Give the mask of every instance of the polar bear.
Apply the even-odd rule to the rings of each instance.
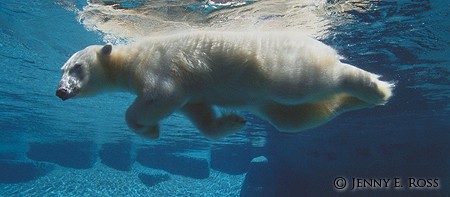
[[[214,110],[214,106],[227,107],[251,112],[268,121],[281,132],[297,132],[316,127],[325,123],[343,112],[385,104],[392,95],[394,84],[379,80],[379,76],[342,62],[334,49],[316,40],[298,33],[286,32],[206,32],[201,31],[148,38],[139,42],[120,46],[113,46],[109,44],[102,46],[90,46],[74,54],[61,68],[63,75],[56,92],[57,96],[64,100],[75,97],[91,96],[109,90],[119,90],[130,91],[138,96],[126,112],[126,121],[130,129],[141,135],[152,139],[159,137],[159,121],[177,111],[181,112],[206,136],[212,139],[217,139],[241,130],[246,123],[244,118],[235,113],[219,114]]]

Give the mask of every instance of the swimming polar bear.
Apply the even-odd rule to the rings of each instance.
[[[235,113],[217,114],[214,110],[213,106],[230,107],[251,112],[266,120],[282,132],[297,132],[322,125],[343,112],[385,104],[392,95],[393,84],[379,80],[379,76],[340,61],[335,50],[316,40],[298,33],[278,32],[192,32],[188,33],[148,38],[132,44],[120,46],[105,45],[101,46],[90,46],[74,54],[61,68],[63,74],[55,95],[64,100],[74,97],[92,96],[100,92],[111,90],[121,90],[133,92],[137,97],[126,113],[126,122],[133,131],[148,138],[159,138],[159,121],[177,111],[181,111],[207,137],[217,139],[241,130],[246,122],[243,117]]]

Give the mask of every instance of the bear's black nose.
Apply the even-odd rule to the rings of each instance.
[[[63,101],[67,99],[68,99],[69,95],[68,91],[66,89],[62,88],[58,89],[57,88],[56,95],[57,96],[63,100]]]

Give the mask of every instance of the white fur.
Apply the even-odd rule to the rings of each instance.
[[[378,80],[379,76],[340,62],[337,53],[331,48],[316,40],[297,33],[277,32],[273,33],[251,32],[242,33],[220,32],[193,32],[191,33],[149,38],[143,41],[123,46],[114,46],[111,53],[102,52],[102,46],[93,46],[80,51],[69,60],[63,68],[64,74],[62,81],[67,80],[68,72],[75,62],[85,62],[87,71],[79,95],[89,95],[83,93],[83,89],[89,89],[89,94],[97,92],[106,87],[130,91],[137,94],[137,98],[127,111],[126,116],[127,122],[131,129],[142,135],[152,138],[159,137],[158,122],[179,109],[209,138],[219,138],[240,130],[245,125],[245,119],[235,114],[219,115],[212,110],[213,105],[229,107],[251,111],[270,122],[281,131],[296,132],[321,125],[342,112],[384,104],[391,97],[393,84]],[[91,84],[96,84],[94,88],[87,88]]]

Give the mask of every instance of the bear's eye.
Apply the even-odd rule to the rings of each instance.
[[[73,68],[74,70],[78,70],[81,69],[82,64],[80,63],[76,63]]]
[[[69,70],[69,74],[73,76],[81,78],[83,75],[82,76],[83,71],[82,70],[83,68],[81,63],[77,63],[72,67],[73,68]]]
[[[82,64],[81,63],[77,63],[72,67],[71,72],[80,73],[82,69]]]

